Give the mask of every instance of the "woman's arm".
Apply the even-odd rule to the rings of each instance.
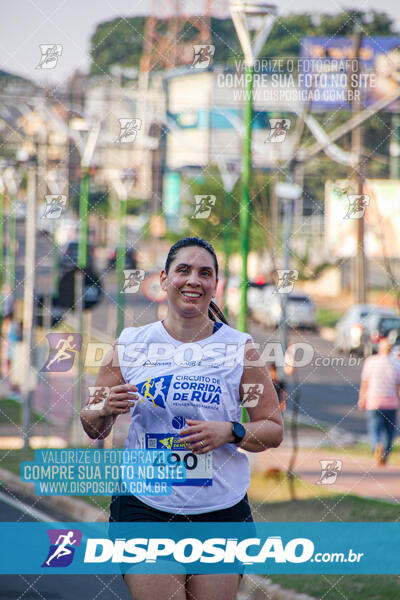
[[[359,392],[358,402],[357,407],[358,405],[359,410],[365,410],[366,406],[366,400],[368,388],[368,380],[366,379],[362,379],[361,382]]]
[[[369,366],[370,362],[368,357],[364,363],[361,375],[361,380],[358,399],[358,405],[359,410],[366,410],[366,402],[369,383],[368,379],[369,377]]]
[[[88,436],[93,439],[103,439],[108,436],[118,415],[129,412],[132,405],[132,400],[137,400],[137,394],[128,394],[128,391],[133,392],[137,392],[136,386],[131,384],[127,384],[122,376],[118,360],[118,352],[116,347],[116,343],[114,343],[113,349],[108,351],[104,358],[95,383],[96,387],[106,387],[110,389],[110,393],[103,406],[100,410],[87,410],[88,401],[82,409],[80,416],[82,425]]]
[[[265,366],[260,366],[260,357],[252,342],[247,342],[245,349],[245,363],[240,388],[240,396],[243,401],[243,384],[259,385],[260,392],[258,396],[257,405],[247,408],[251,422],[244,424],[246,435],[238,446],[251,452],[259,452],[271,447],[278,447],[283,437],[283,424],[277,395],[269,375]],[[228,422],[204,421],[185,419],[189,426],[181,430],[180,435],[184,436],[186,442],[194,453],[201,454],[208,452],[225,444],[234,442],[234,437],[232,433],[232,424]]]

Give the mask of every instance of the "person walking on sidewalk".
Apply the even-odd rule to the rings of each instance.
[[[278,397],[281,412],[285,412],[287,405],[287,398],[288,394],[287,393],[285,381],[279,378],[278,370],[275,363],[271,363],[268,367],[268,370],[273,384]]]
[[[379,343],[378,354],[368,357],[365,361],[361,376],[361,384],[359,393],[358,408],[367,411],[367,425],[373,451],[378,465],[384,465],[391,451],[396,428],[396,418],[399,405],[400,361],[396,358],[390,355],[391,349],[391,344],[388,338],[382,338]],[[383,447],[382,437],[386,439]]]

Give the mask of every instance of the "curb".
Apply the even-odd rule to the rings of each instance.
[[[350,446],[358,443],[358,442],[368,440],[368,436],[364,434],[353,433],[339,426],[331,426],[329,423],[317,421],[325,430],[320,430],[321,437],[326,438],[335,438],[337,447],[346,446]],[[300,430],[302,426],[311,426],[317,435],[318,429],[316,425],[316,420],[305,415],[298,414],[297,421]],[[302,438],[299,442],[299,447],[310,447],[306,440],[309,438],[315,446],[315,437],[311,434],[307,436],[307,431],[302,431]],[[293,412],[291,409],[287,409],[284,416],[285,422],[291,422],[293,417]],[[335,446],[333,441],[328,444],[329,445]]]
[[[20,481],[19,477],[13,473],[3,468],[0,468],[0,483],[7,489],[14,493],[20,493],[28,498],[36,501],[40,500],[41,509],[56,510],[69,516],[72,520],[86,522],[108,521],[108,516],[104,515],[104,510],[98,509],[81,500],[74,498],[59,496],[38,496],[34,491],[34,484]]]

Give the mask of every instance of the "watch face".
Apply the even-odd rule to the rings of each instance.
[[[233,423],[232,432],[236,439],[235,441],[238,442],[242,440],[244,438],[245,434],[245,430],[244,426],[240,423],[239,422],[235,422]]]

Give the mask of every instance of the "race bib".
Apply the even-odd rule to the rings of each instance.
[[[186,448],[185,443],[180,437],[173,434],[147,433],[142,438],[142,448],[150,450],[167,450],[171,451],[168,461],[172,464],[177,464],[182,463],[186,469],[186,479],[183,481],[172,481],[171,485],[176,486],[212,486],[212,452],[200,455],[195,454]]]

